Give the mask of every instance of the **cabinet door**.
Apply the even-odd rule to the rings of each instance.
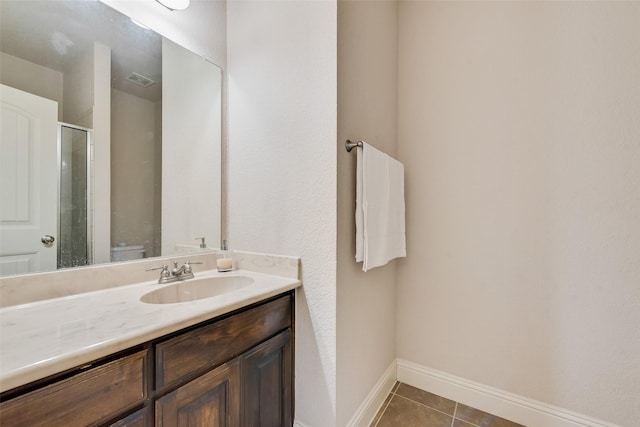
[[[144,408],[112,424],[108,427],[145,427],[148,425],[147,408]]]
[[[162,391],[167,388],[177,385],[183,379],[197,374],[232,359],[250,349],[256,344],[290,327],[292,323],[292,296],[288,294],[279,298],[253,308],[172,338],[156,345],[156,363],[157,371],[156,382],[157,390]]]
[[[243,419],[242,426],[273,427],[291,426],[293,417],[292,410],[292,362],[292,354],[291,331],[288,329],[254,348],[242,356],[243,394]]]
[[[175,427],[215,427],[222,426],[235,427],[240,425],[240,366],[239,359],[234,359],[182,386],[156,401],[156,426]]]

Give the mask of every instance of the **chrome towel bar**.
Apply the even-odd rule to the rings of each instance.
[[[362,148],[363,146],[363,142],[365,141],[361,141],[353,142],[349,140],[346,140],[345,145],[346,151],[349,152],[350,152],[354,149],[352,148],[358,147]]]

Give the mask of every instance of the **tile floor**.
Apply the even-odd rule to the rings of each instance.
[[[523,427],[521,425],[436,395],[402,383],[397,382],[373,421],[370,427]]]

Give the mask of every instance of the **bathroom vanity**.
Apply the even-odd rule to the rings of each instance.
[[[129,426],[291,426],[293,422],[293,373],[294,301],[295,289],[301,283],[296,279],[243,270],[230,273],[252,279],[252,284],[216,296],[180,303],[142,303],[143,297],[163,286],[147,282],[4,308],[0,310],[2,320],[0,382],[2,389],[0,408],[0,425]],[[50,326],[33,319],[39,309],[41,317],[46,310],[51,316]],[[215,280],[221,273],[211,271],[199,275]],[[82,317],[70,323],[72,306]],[[93,304],[89,311],[84,312],[78,308],[86,304]]]

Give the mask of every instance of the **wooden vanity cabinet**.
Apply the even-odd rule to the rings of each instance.
[[[263,427],[270,427],[291,426],[293,422],[293,414],[292,401],[293,385],[292,346],[291,331],[288,329],[265,342],[253,348],[242,356],[242,382],[243,386],[242,407],[242,426]]]
[[[229,427],[240,426],[240,411],[241,403],[240,398],[241,380],[239,360],[237,358],[232,361],[224,364],[169,393],[156,401],[156,426],[173,427],[189,427],[212,426]]]
[[[162,427],[241,426],[280,427],[293,425],[293,291],[280,296],[145,344],[123,356],[107,362],[97,362],[95,366],[60,380],[53,379],[44,386],[0,401],[0,426],[57,426]]]
[[[148,390],[145,377],[145,366],[148,360],[146,349],[94,367],[91,367],[67,378],[23,394],[0,403],[0,426],[75,426],[98,425],[146,401]]]
[[[277,427],[293,425],[292,400],[292,348],[291,331],[288,329],[245,353],[185,384],[156,401],[156,426],[171,427],[234,426]]]
[[[109,427],[146,427],[150,425],[151,419],[148,413],[148,408],[144,408],[139,410],[109,425]]]
[[[155,347],[156,371],[156,388],[161,395],[167,390],[174,390],[156,400],[156,426],[185,427],[214,426],[234,426],[279,427],[292,425],[293,355],[292,351],[293,297],[290,293],[244,311],[157,343]]]

